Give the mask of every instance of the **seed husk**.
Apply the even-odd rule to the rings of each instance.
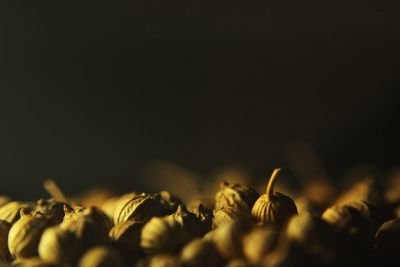
[[[162,216],[168,213],[165,208],[165,206],[161,199],[161,194],[147,194],[143,193],[139,195],[125,196],[119,202],[118,206],[115,211],[114,216],[114,221],[115,225],[128,220],[145,223],[153,217],[156,216]]]

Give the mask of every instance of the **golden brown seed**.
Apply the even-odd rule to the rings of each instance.
[[[24,202],[14,201],[6,204],[0,208],[0,219],[8,222],[12,224],[16,222],[20,217],[20,213],[21,209],[25,209],[28,212],[33,210],[32,205],[29,205],[31,204]]]
[[[203,222],[194,214],[190,212],[186,209],[184,205],[179,205],[175,213],[171,214],[170,216],[174,218],[174,220],[178,222],[192,237],[203,235],[204,231],[204,229]]]
[[[358,241],[358,246],[359,244],[368,245],[372,241],[371,234],[372,229],[371,218],[369,214],[367,206],[365,206],[360,202],[356,202],[351,204],[341,205],[335,205],[329,208],[322,214],[321,218],[326,222],[337,232],[341,234],[347,238],[351,238],[353,242],[354,241]]]
[[[253,217],[261,222],[265,223],[269,223],[281,225],[288,219],[293,215],[297,214],[297,208],[293,200],[289,197],[283,194],[278,192],[274,192],[274,185],[277,177],[281,169],[275,169],[270,179],[267,187],[266,194],[263,194],[255,203],[252,209],[251,213]]]
[[[154,217],[148,222],[144,225],[141,235],[141,246],[145,251],[149,253],[172,252],[177,251],[193,237],[190,234],[173,216],[170,215],[165,217]]]
[[[180,261],[179,258],[173,255],[165,254],[161,254],[151,257],[150,259],[147,266],[150,267],[181,267],[183,266]]]
[[[13,224],[9,232],[8,245],[11,255],[16,258],[26,258],[33,257],[38,255],[38,245],[42,234],[45,229],[55,224],[56,223],[53,218],[44,215],[40,213],[35,212],[35,213],[22,216],[17,222]]]
[[[86,248],[92,246],[105,244],[108,240],[108,233],[110,229],[110,224],[109,220],[105,214],[96,207],[90,207],[88,208],[76,208],[71,211],[66,210],[66,214],[63,221],[59,227],[74,234],[79,241],[81,241],[82,245]]]
[[[11,202],[11,199],[9,197],[2,195],[0,197],[0,207],[1,207],[10,202]]]
[[[83,255],[79,261],[78,267],[120,267],[124,266],[123,260],[120,254],[115,250],[111,248],[103,246],[98,246],[92,248]]]
[[[161,196],[158,194],[143,194],[138,195],[131,198],[125,197],[119,203],[114,215],[114,221],[115,225],[128,220],[131,220],[139,222],[145,222],[155,216],[161,216],[166,214],[165,208],[161,201]]]
[[[141,247],[146,251],[150,253],[161,252],[173,252],[178,250],[192,239],[202,234],[202,222],[192,213],[188,212],[184,206],[180,205],[175,213],[164,217],[153,217],[143,228],[141,236]]]
[[[261,266],[270,267],[284,267],[297,266],[296,263],[299,264],[300,261],[301,263],[301,259],[296,259],[298,258],[294,257],[288,253],[278,250],[276,250],[267,257],[266,258],[263,265]]]
[[[6,221],[2,220],[0,220],[0,261],[7,261],[9,257],[9,256],[8,243],[7,245],[8,239],[9,231],[11,227],[11,224]]]
[[[254,265],[252,265],[252,264],[248,262],[243,259],[232,259],[234,260],[230,260],[225,267],[254,267]]]
[[[70,232],[64,230],[57,226],[48,228],[43,232],[38,248],[40,258],[46,262],[53,263],[72,263],[76,261],[81,251],[81,245],[76,238],[75,235]]]
[[[247,260],[252,263],[257,264],[261,264],[264,257],[276,248],[277,243],[279,235],[279,231],[276,227],[270,226],[258,225],[253,227],[253,228],[243,239],[243,253]]]
[[[210,267],[216,267],[221,266],[223,261],[216,248],[213,242],[200,239],[195,239],[189,243],[182,249],[181,254],[181,260],[184,266],[191,267],[201,267],[205,266]]]
[[[293,216],[289,221],[285,231],[286,237],[296,247],[309,255],[315,255],[323,265],[329,262],[333,259],[333,245],[334,235],[329,228],[328,224],[318,217],[316,217],[308,213],[300,213],[300,214]]]
[[[276,249],[267,255],[264,260],[262,266],[269,267],[280,267],[299,266],[303,266],[302,257],[297,254],[299,253],[294,253],[293,244],[286,236],[280,235]]]
[[[215,208],[218,209],[226,207],[231,207],[238,208],[246,210],[250,210],[255,202],[260,195],[254,190],[245,186],[239,184],[229,183],[223,180],[220,184],[220,190],[216,193],[215,198]]]
[[[320,221],[316,218],[314,218],[311,214],[307,213],[301,213],[297,215],[292,217],[291,217],[286,228],[286,236],[291,240],[304,246],[308,246],[310,242],[316,241],[322,230],[318,225]]]
[[[353,223],[357,223],[365,222],[365,226],[370,226],[370,218],[369,214],[368,207],[359,202],[355,203],[351,203],[344,205],[335,205],[329,208],[322,214],[321,218],[329,224],[335,227],[335,229],[340,231],[345,229],[347,227],[354,227]],[[349,231],[353,231],[355,229],[348,229]]]
[[[213,212],[213,228],[217,228],[218,226],[226,224],[236,220],[243,219],[250,219],[250,214],[248,210],[244,210],[238,207],[224,207],[219,209],[215,209]]]
[[[124,208],[125,208],[126,204],[139,195],[141,195],[136,192],[130,192],[118,197],[117,197],[114,204],[113,217],[115,225],[119,223],[115,223],[116,215],[121,213]]]
[[[125,257],[130,258],[134,258],[137,254],[141,252],[140,242],[141,234],[142,229],[144,225],[140,223],[128,220],[117,225],[113,227],[110,231],[109,235],[111,242],[115,244],[118,249]]]
[[[11,267],[60,267],[60,265],[49,263],[43,261],[39,258],[30,258],[28,259],[18,259],[12,263]]]
[[[211,231],[204,236],[204,240],[211,241],[214,243],[218,251],[223,258],[227,259],[231,259],[243,256],[242,249],[242,243],[243,237],[248,231],[252,225],[248,221],[244,221],[238,220],[223,224],[217,228]]]

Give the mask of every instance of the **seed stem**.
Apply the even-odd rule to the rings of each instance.
[[[276,180],[281,170],[281,168],[276,168],[271,175],[267,186],[266,193],[268,199],[271,200],[273,199],[273,195],[274,187]]]
[[[43,186],[46,191],[57,201],[67,203],[67,200],[64,194],[59,187],[53,180],[49,179],[43,182]]]

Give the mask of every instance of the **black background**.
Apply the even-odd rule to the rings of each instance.
[[[247,168],[255,176],[264,176],[274,166],[285,163],[284,150],[293,143],[305,143],[314,148],[331,176],[338,177],[348,168],[362,164],[369,164],[385,171],[399,164],[400,66],[400,21],[398,1],[172,1],[68,1],[1,1],[0,13],[0,176],[2,180],[1,193],[22,197],[32,197],[42,193],[40,183],[45,178],[54,178],[68,193],[100,183],[123,190],[143,184],[142,170],[146,164],[155,160],[165,160],[193,170],[205,176],[220,166],[237,165]]]

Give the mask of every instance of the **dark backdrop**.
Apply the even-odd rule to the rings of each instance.
[[[400,21],[398,1],[178,1],[141,1],[2,1],[0,6],[0,161],[1,193],[29,197],[39,194],[41,180],[51,177],[56,179],[67,192],[74,192],[74,188],[84,189],[96,183],[109,184],[121,189],[141,184],[143,166],[154,160],[167,160],[206,175],[219,166],[240,165],[248,169],[255,175],[265,175],[274,166],[285,163],[284,150],[293,143],[306,143],[315,149],[329,173],[335,178],[352,165],[372,164],[383,170],[391,168],[399,162],[400,60]]]

